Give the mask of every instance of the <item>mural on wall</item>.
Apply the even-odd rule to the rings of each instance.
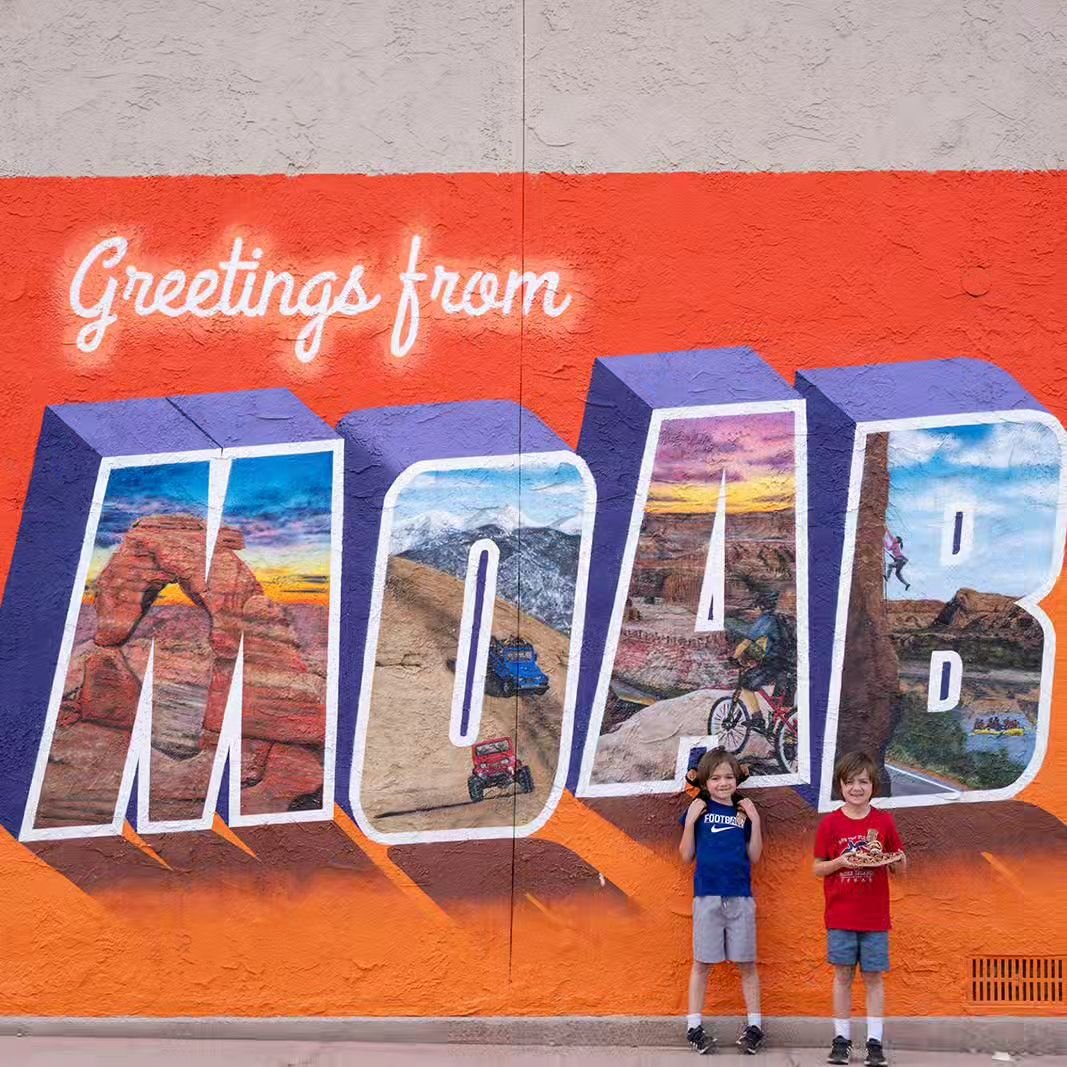
[[[212,778],[222,771],[216,755],[235,686],[242,689],[238,722],[228,725],[240,741],[231,754],[230,772],[240,785],[240,812],[259,815],[321,808],[326,730],[326,684],[330,579],[333,452],[232,460],[220,515],[211,523],[210,463],[201,461],[118,467],[108,473],[73,636],[55,728],[51,740],[32,829],[110,827],[131,786],[129,754],[139,715],[150,720],[148,758],[139,764],[140,786],[147,803],[145,827],[201,825]]]
[[[367,824],[388,836],[497,827],[508,833],[535,820],[555,787],[567,704],[570,646],[574,629],[583,525],[588,487],[573,459],[533,455],[420,465],[400,477],[391,490],[382,537],[384,584],[380,606],[376,605],[377,652],[360,734],[362,781],[359,804]]]
[[[581,442],[592,469],[528,411],[506,402],[369,410],[341,420],[339,442],[136,456],[122,453],[101,459],[82,537],[62,555],[44,537],[36,545],[61,573],[78,563],[53,685],[24,669],[19,636],[8,669],[38,694],[22,711],[30,727],[45,713],[27,796],[18,795],[31,748],[20,735],[7,800],[26,840],[117,834],[127,813],[144,833],[205,829],[218,813],[234,825],[332,817],[335,707],[342,684],[342,799],[363,831],[386,844],[532,834],[554,813],[574,757],[582,756],[578,794],[611,796],[680,791],[697,751],[721,743],[743,760],[754,786],[810,784],[809,659],[832,672],[822,751],[821,807],[830,803],[830,768],[837,752],[868,749],[887,766],[883,791],[904,804],[1011,796],[1033,777],[1045,753],[1051,688],[1050,623],[1036,604],[1058,576],[1065,538],[1064,430],[1042,410],[857,423],[850,467],[821,493],[813,512],[841,515],[838,547],[808,559],[807,454],[843,456],[839,433],[806,422],[806,404],[839,411],[828,372],[809,372],[808,400],[766,399],[728,407],[652,408],[639,398],[645,388],[688,390],[688,374],[711,354],[697,351],[600,360],[591,398],[610,380],[629,383],[629,399],[614,406],[591,402],[610,434],[592,424]],[[223,395],[184,398],[175,433],[201,434],[193,415],[207,405],[220,433],[241,435],[233,415],[249,402],[280,422],[300,415],[316,434],[333,433],[288,392]],[[920,364],[919,372],[1025,395],[1007,375],[967,360]],[[751,350],[721,350],[716,359],[753,375],[762,394],[796,394]],[[126,432],[134,425],[128,403],[50,409],[72,427],[111,419]],[[834,566],[842,560],[835,611],[808,611],[808,571]],[[648,421],[626,448],[611,436],[631,403]],[[346,439],[350,534],[340,537],[338,471]],[[350,630],[341,667],[334,626],[342,607],[366,626]],[[624,490],[598,503],[594,474],[607,481],[621,456]],[[55,527],[56,495],[34,492],[30,510]],[[346,556],[349,585],[339,596],[331,573]],[[812,649],[810,616],[826,629],[832,640]],[[41,444],[41,477],[64,477]],[[467,455],[470,446],[493,443],[499,454]],[[599,505],[600,545],[592,546],[593,517]],[[587,603],[590,563],[598,581]]]
[[[34,479],[4,611],[18,631],[19,653],[4,660],[9,707],[20,709],[4,723],[8,746],[4,817],[28,841],[119,834],[127,818],[146,833],[206,829],[219,812],[231,825],[320,818],[332,810],[339,598],[335,577],[340,562],[340,448],[335,435],[284,390],[54,407],[45,412]],[[45,675],[26,666],[37,655],[53,662]],[[231,412],[236,406],[250,422],[234,427]],[[26,792],[26,802],[12,805],[15,790]]]
[[[713,737],[740,757],[752,775],[792,776],[797,772],[797,582],[795,485],[797,418],[794,412],[665,419],[651,448],[653,457],[619,635],[614,654],[590,783],[639,783],[650,779],[675,783],[680,735]]]
[[[11,556],[0,614],[0,933],[12,964],[0,978],[0,1015],[670,1015],[682,1011],[691,883],[676,854],[686,765],[714,740],[734,748],[751,775],[744,789],[766,816],[768,861],[756,867],[767,1016],[825,1013],[808,979],[823,963],[810,852],[818,812],[835,805],[828,770],[844,747],[871,746],[889,770],[883,798],[914,848],[908,890],[894,905],[898,953],[933,963],[894,972],[893,1013],[958,1015],[1002,1009],[970,1002],[962,969],[975,955],[1060,953],[1059,902],[1067,872],[1067,800],[1056,629],[1063,629],[1064,405],[1048,338],[1063,301],[1062,175],[403,175],[8,182],[0,283],[7,461],[0,470],[0,537]],[[740,1011],[740,998],[724,984],[723,1010]]]
[[[856,518],[848,626],[843,649],[841,706],[838,713],[836,751],[865,747],[882,759],[888,770],[886,785],[894,800],[957,796],[966,791],[992,797],[1030,778],[1046,744],[1051,685],[1051,625],[1038,604],[1058,575],[1063,554],[1063,430],[1041,412],[961,420],[949,425],[868,432],[857,445],[857,464],[862,463]]]

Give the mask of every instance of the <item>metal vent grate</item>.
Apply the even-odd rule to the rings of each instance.
[[[971,1000],[976,1003],[1021,1004],[1063,1003],[1067,957],[1061,956],[979,956],[970,960]]]

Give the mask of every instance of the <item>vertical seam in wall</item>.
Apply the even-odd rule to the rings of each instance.
[[[170,396],[164,398],[168,404],[175,408],[181,417],[193,425],[200,432],[207,437],[222,451],[225,446],[220,442],[186,412],[178,406]]]
[[[520,167],[519,171],[520,193],[519,209],[520,251],[520,272],[525,275],[526,144],[526,0],[520,0]],[[517,632],[521,634],[523,547],[522,531],[523,449],[523,384],[525,315],[520,310],[519,325],[518,397],[518,450],[519,456],[517,549],[519,557],[516,569],[517,583],[516,598]],[[514,923],[516,902],[517,816],[518,785],[512,784],[512,817],[513,821],[508,946],[508,987],[511,983],[514,949]],[[516,692],[514,707],[513,743],[516,760],[520,757],[519,740],[519,718],[520,694]]]

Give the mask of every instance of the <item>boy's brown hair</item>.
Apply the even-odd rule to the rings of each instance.
[[[706,791],[707,782],[714,770],[722,763],[728,764],[733,772],[739,786],[744,781],[747,775],[736,756],[722,747],[716,747],[705,752],[689,778],[690,783],[702,792]]]
[[[837,760],[834,771],[834,784],[838,790],[850,779],[866,771],[871,781],[873,787],[872,794],[877,796],[881,783],[881,769],[874,759],[867,753],[863,751],[855,751],[844,754]]]

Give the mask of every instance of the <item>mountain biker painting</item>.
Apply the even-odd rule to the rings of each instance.
[[[782,612],[793,603],[795,611],[795,595],[790,590],[783,595],[773,591],[765,591],[756,599],[760,614],[750,627],[746,636],[735,648],[733,658],[745,668],[739,680],[743,698],[753,717],[761,715],[756,690],[769,688],[790,706],[794,698],[796,662],[795,632],[789,618]]]

